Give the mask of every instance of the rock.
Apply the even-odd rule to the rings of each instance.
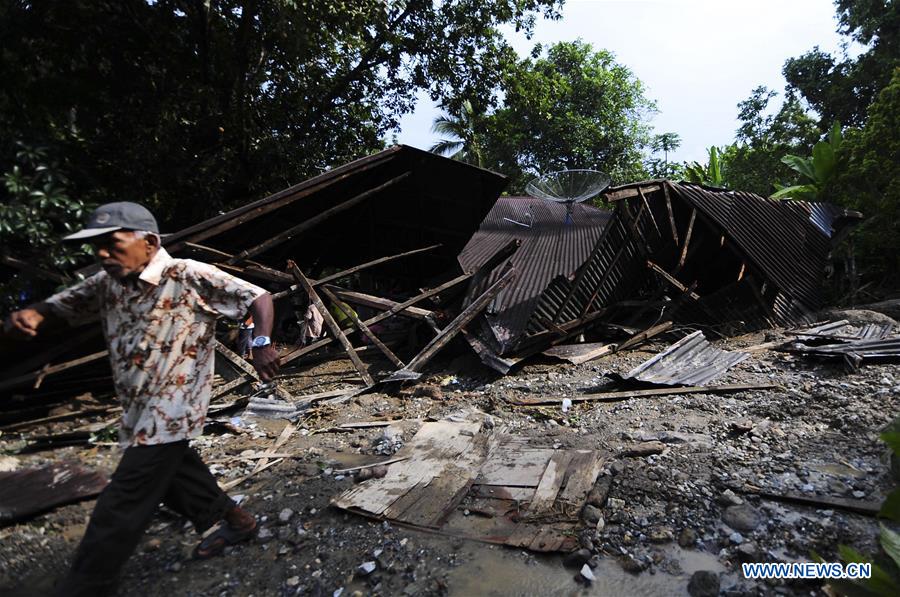
[[[587,524],[591,526],[595,525],[602,517],[602,511],[598,508],[589,504],[583,507],[582,514],[582,518]]]
[[[279,521],[282,523],[288,523],[292,517],[294,513],[292,509],[286,508],[279,513]]]
[[[861,499],[865,497],[866,493],[862,491],[857,490],[852,492],[852,496],[857,499]]]
[[[607,503],[608,507],[612,510],[619,510],[625,506],[625,501],[621,499],[617,498],[608,498]]]
[[[365,468],[358,471],[353,479],[357,482],[361,482],[372,478],[373,473],[371,468]]]
[[[742,418],[737,420],[730,422],[729,427],[732,432],[739,435],[744,434],[749,432],[753,429],[754,425],[752,420],[748,418]]]
[[[739,497],[730,489],[726,489],[717,499],[717,502],[724,506],[739,505],[743,504],[743,500]]]
[[[625,471],[627,467],[626,463],[620,460],[615,460],[610,467],[612,474],[617,475]]]
[[[273,539],[274,535],[271,529],[267,527],[263,527],[258,530],[256,537],[256,540],[260,543],[266,543]]]
[[[299,576],[292,576],[286,580],[286,585],[290,587],[295,587],[299,585],[300,584],[300,580]]]
[[[844,319],[853,325],[858,325],[871,323],[878,324],[897,324],[897,320],[900,319],[900,300],[894,299],[877,303],[862,305],[858,309],[840,310],[829,310],[824,312],[825,318],[834,320],[835,321]]]
[[[593,572],[590,567],[585,563],[580,570],[580,574],[586,581],[591,582],[597,579],[596,578]]]
[[[735,550],[735,554],[739,561],[745,563],[758,562],[763,561],[763,557],[757,545],[750,540],[739,545]]]
[[[630,573],[637,574],[648,568],[648,564],[637,558],[629,554],[628,555],[624,555],[618,559],[618,561],[623,570]]]
[[[762,519],[757,510],[748,504],[730,506],[725,509],[722,517],[725,523],[736,531],[750,532],[756,529],[761,524]]]
[[[729,540],[733,543],[737,545],[739,545],[744,542],[743,541],[743,537],[740,533],[736,532],[734,532],[729,535]]]
[[[587,549],[579,549],[566,555],[563,561],[563,566],[570,568],[579,568],[585,565],[591,559],[591,551]]]
[[[387,466],[379,465],[371,468],[373,478],[382,478],[387,475],[388,470]]]
[[[434,400],[443,400],[443,393],[439,387],[428,385],[420,385],[415,388],[413,395],[415,397],[425,397]]]
[[[650,541],[654,543],[667,543],[674,540],[674,533],[669,527],[657,527],[650,530],[647,534]]]
[[[678,544],[682,547],[686,548],[689,547],[693,547],[697,543],[698,537],[697,533],[693,529],[689,528],[684,528],[679,534],[678,540]]]
[[[377,566],[374,561],[365,562],[357,567],[357,572],[362,576],[366,576],[374,572]]]
[[[603,531],[606,525],[605,520],[602,516],[597,520],[595,527],[595,529],[598,533]]]
[[[589,493],[586,500],[587,504],[591,505],[597,508],[603,508],[606,502],[612,483],[612,478],[609,476],[605,476],[598,479],[594,486]]]
[[[720,588],[720,581],[718,575],[710,571],[701,570],[696,572],[692,575],[687,588],[689,594],[693,597],[714,597],[718,596]]]
[[[620,456],[629,457],[644,457],[661,453],[666,449],[666,445],[660,441],[648,441],[633,445],[624,449]]]

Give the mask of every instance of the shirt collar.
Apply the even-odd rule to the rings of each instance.
[[[163,247],[160,247],[157,252],[144,269],[139,276],[139,279],[154,285],[159,285],[163,272],[168,265],[174,260]]]

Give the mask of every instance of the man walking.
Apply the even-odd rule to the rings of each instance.
[[[253,364],[263,380],[271,380],[278,370],[278,359],[269,339],[273,318],[272,298],[266,291],[201,262],[172,258],[161,245],[156,219],[145,207],[128,201],[102,205],[90,216],[84,229],[64,239],[92,243],[103,271],[39,303],[11,314],[3,324],[7,332],[30,338],[61,321],[77,324],[99,318],[108,348],[116,392],[123,408],[118,439],[125,450],[111,481],[99,497],[69,575],[60,588],[60,595],[104,595],[113,592],[119,572],[134,550],[160,502],[189,519],[200,534],[221,521],[221,527],[203,540],[194,552],[199,558],[218,554],[226,546],[252,537],[256,530],[256,517],[238,507],[221,489],[188,440],[201,435],[211,394],[216,319],[221,316],[243,321],[249,312],[255,323],[256,337],[252,341]]]

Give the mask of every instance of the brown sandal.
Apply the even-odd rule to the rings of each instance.
[[[194,559],[207,559],[221,554],[226,547],[248,540],[254,537],[258,530],[258,525],[254,519],[253,527],[243,530],[235,528],[224,522],[215,530],[202,540],[195,548],[193,553]]]

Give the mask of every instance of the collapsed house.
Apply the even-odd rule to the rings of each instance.
[[[290,259],[302,277],[322,296],[334,295],[352,305],[364,321],[377,312],[385,323],[400,323],[378,332],[406,339],[410,325],[436,328],[444,304],[460,294],[468,277],[460,276],[456,257],[494,203],[507,181],[502,175],[410,147],[396,146],[334,169],[279,192],[165,236],[162,243],[172,255],[203,260],[269,289],[276,297],[276,317],[280,323],[296,319],[291,297],[307,297],[296,273],[285,265]],[[1,416],[0,425],[33,417],[74,393],[102,389],[111,392],[111,379],[99,326],[90,325],[34,341],[24,354],[20,344],[3,339],[0,348],[5,368],[0,373],[0,410],[15,411]],[[217,394],[237,388],[241,381],[254,375],[252,367],[220,345],[218,361],[231,371],[220,371],[236,383],[217,390]],[[332,337],[306,347],[294,344],[297,335],[279,327],[274,335],[284,349],[282,360],[290,363],[332,342]],[[88,276],[98,270],[93,264],[78,273]],[[355,352],[373,348],[370,339],[368,345],[356,347]]]
[[[861,214],[827,204],[771,200],[753,194],[657,180],[610,188],[601,196],[614,210],[588,253],[584,243],[591,236],[577,223],[570,228],[549,226],[528,229],[541,240],[529,244],[555,248],[540,259],[509,257],[524,271],[495,311],[486,313],[471,343],[484,362],[504,373],[521,359],[563,341],[600,322],[639,325],[666,320],[703,326],[748,329],[812,322],[814,313],[824,305],[823,285],[832,249]],[[488,218],[461,254],[461,262],[478,263],[478,247],[497,234],[498,223]],[[546,273],[555,267],[557,275],[545,285]],[[501,226],[510,231],[515,224],[508,221]],[[592,213],[583,205],[577,213]]]
[[[367,388],[376,383],[359,356],[367,352],[391,361],[393,382],[416,379],[430,359],[461,334],[486,364],[504,373],[521,360],[591,330],[639,332],[618,348],[637,343],[677,322],[709,328],[753,328],[809,322],[824,302],[822,284],[833,246],[861,215],[826,204],[770,200],[752,194],[658,180],[610,188],[601,196],[611,211],[580,204],[570,208],[531,197],[498,197],[507,180],[502,175],[401,145],[350,163],[269,196],[166,236],[163,244],[173,255],[203,260],[268,288],[276,298],[276,330],[283,364],[299,364],[302,357],[347,355]],[[5,401],[0,426],[34,419],[77,391],[111,389],[110,375],[97,325],[50,337],[23,356],[13,343],[1,347],[5,360],[0,395],[28,397],[28,405]],[[225,345],[218,345],[221,380],[214,399],[256,378],[253,368]],[[298,310],[312,303],[323,312],[330,335],[305,345],[295,334]],[[583,360],[608,351],[602,344],[578,355]]]

